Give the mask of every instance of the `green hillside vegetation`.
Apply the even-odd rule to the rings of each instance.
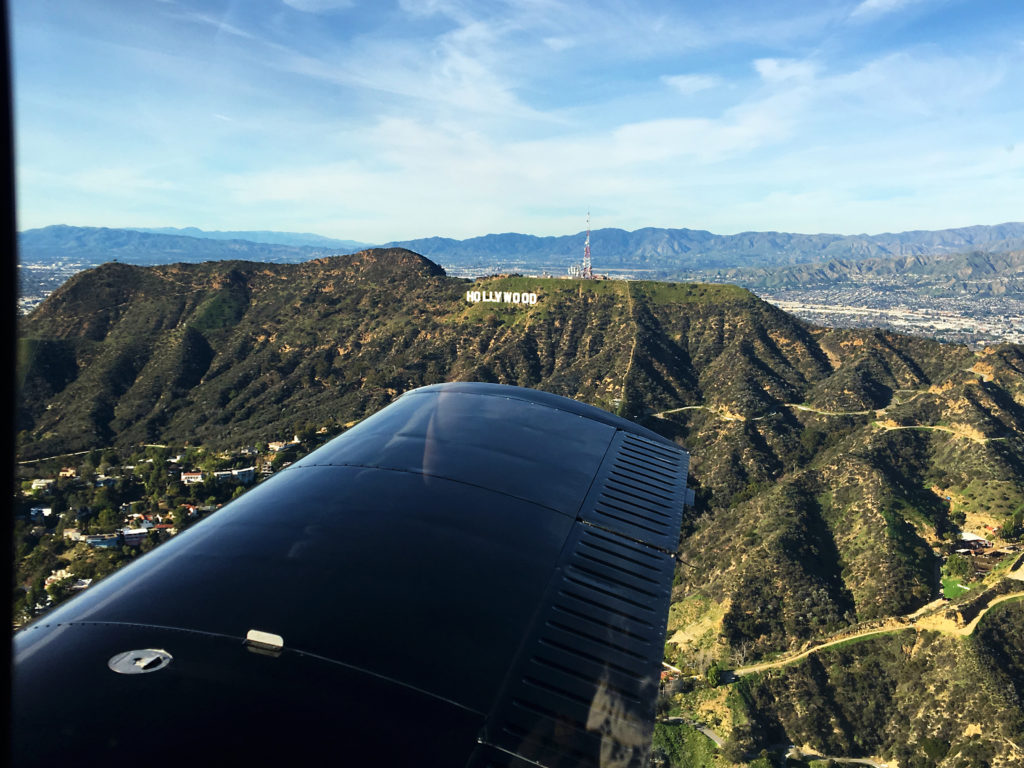
[[[144,443],[193,444],[220,450],[288,437],[311,424],[333,435],[410,389],[440,381],[475,380],[524,385],[580,399],[633,418],[688,447],[697,502],[684,521],[666,648],[667,661],[702,677],[714,662],[724,670],[788,654],[842,632],[910,613],[941,596],[944,562],[964,529],[987,532],[998,544],[1020,539],[1024,517],[1024,348],[1007,344],[981,351],[873,330],[831,330],[812,327],[735,286],[500,277],[471,281],[453,278],[417,254],[396,247],[291,265],[226,262],[139,267],[111,263],[76,276],[25,319],[19,330],[19,452],[24,459],[110,446],[129,452]],[[687,717],[718,710],[738,760],[787,738],[833,755],[900,754],[900,765],[1008,765],[1021,702],[997,688],[1019,673],[1019,641],[986,621],[970,638],[889,636],[837,648],[746,683],[746,699],[717,688],[690,690]],[[535,306],[465,301],[469,290],[538,293]],[[695,750],[688,735],[660,730],[665,755]],[[986,682],[972,693],[955,687],[975,675]],[[1019,607],[999,612],[1013,627],[1021,623]],[[928,711],[921,690],[939,698],[943,706]],[[946,739],[950,749],[939,755],[926,739]],[[801,697],[821,703],[821,714],[809,715]],[[957,708],[958,696],[968,696],[972,709]],[[979,734],[977,711],[989,717]]]
[[[910,630],[822,651],[801,663],[767,672],[746,683],[749,691],[749,729],[734,736],[752,746],[759,741],[795,743],[823,755],[868,756],[877,754],[914,768],[942,765],[1011,765],[1021,754],[1005,744],[1024,735],[1024,645],[1024,606],[1018,603],[993,609],[975,635],[963,638]]]

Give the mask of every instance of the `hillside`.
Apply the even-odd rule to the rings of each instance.
[[[640,420],[690,449],[697,504],[685,521],[665,655],[677,666],[703,672],[712,660],[727,666],[773,657],[854,627],[914,611],[939,596],[939,564],[962,529],[983,531],[986,525],[1014,537],[1024,519],[1024,347],[1004,345],[980,351],[880,331],[813,328],[736,286],[501,277],[470,281],[448,277],[436,264],[408,250],[393,247],[295,264],[228,262],[141,267],[111,263],[75,276],[25,319],[20,329],[18,419],[21,457],[45,456],[99,446],[162,442],[226,448],[288,436],[309,423],[336,432],[415,386],[446,380],[482,380],[530,386],[587,401]],[[754,751],[784,736],[858,757],[901,744],[930,760],[917,738],[938,728],[931,714],[912,710],[920,695],[893,695],[911,680],[896,646],[859,644],[842,650],[846,681],[860,675],[855,700],[822,693],[840,708],[877,700],[882,715],[846,719],[842,736],[833,735],[834,720],[795,719],[781,682],[748,682],[747,731],[735,724],[735,738]],[[1015,633],[994,630],[976,638],[944,639],[931,650],[960,671],[996,664],[1019,677]],[[995,765],[1005,765],[1019,721],[1020,687],[987,705],[992,728],[980,736]],[[537,304],[467,303],[466,291],[538,293]],[[951,714],[940,722],[949,739],[977,739],[972,719]],[[901,713],[886,740],[866,733],[892,712]],[[836,687],[813,664],[829,664],[817,659],[806,668],[826,693]],[[946,753],[934,765],[957,765]]]

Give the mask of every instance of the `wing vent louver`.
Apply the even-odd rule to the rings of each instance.
[[[489,765],[520,766],[523,761],[544,767],[617,765],[639,767],[646,764],[664,646],[665,627],[686,484],[689,456],[683,451],[621,431],[615,437],[580,510],[576,526],[564,548],[543,605],[487,725],[473,768]]]
[[[580,512],[580,519],[585,522],[642,542],[669,552],[674,552],[677,546],[686,494],[686,481],[688,470],[688,453],[635,435],[620,432],[616,437],[600,470],[593,487]]]

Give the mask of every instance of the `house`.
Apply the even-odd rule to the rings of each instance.
[[[180,479],[183,484],[187,485],[201,483],[203,482],[203,473],[199,471],[186,471],[180,473]]]
[[[71,577],[71,573],[66,569],[54,570],[49,576],[47,576],[44,583],[46,587],[54,583]]]
[[[125,528],[121,530],[121,532],[124,538],[124,543],[129,546],[135,547],[140,545],[148,536],[148,528]]]
[[[231,471],[234,478],[243,484],[248,485],[255,481],[255,466],[249,466],[249,467],[238,469],[234,469]]]
[[[59,473],[59,477],[64,478],[74,478],[77,476],[77,472],[75,468],[70,467],[66,467],[61,469]]]
[[[974,551],[985,549],[993,546],[993,543],[983,539],[981,540],[973,540],[963,541],[962,544],[966,549]]]
[[[42,519],[51,517],[53,513],[52,507],[34,507],[30,509],[29,514],[34,520],[38,521]]]
[[[52,479],[41,478],[31,480],[31,491],[42,490],[47,490],[56,482]]]
[[[961,532],[960,537],[963,547],[973,550],[976,550],[991,547],[993,544],[983,537],[973,533],[967,532]]]

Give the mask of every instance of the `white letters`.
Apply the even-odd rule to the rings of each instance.
[[[538,303],[538,293],[498,291],[475,291],[471,290],[466,292],[465,298],[468,303],[502,303],[519,305],[519,304],[532,306]]]

